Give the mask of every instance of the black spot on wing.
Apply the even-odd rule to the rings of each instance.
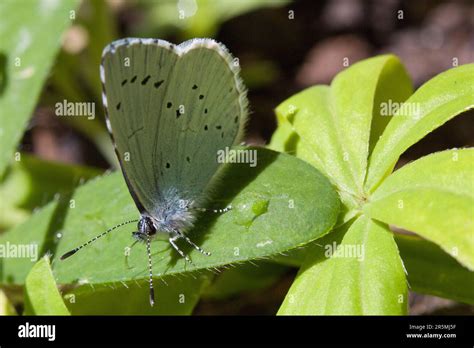
[[[161,80],[156,82],[155,81],[154,86],[156,88],[158,88],[163,84],[164,80]]]
[[[142,85],[146,85],[148,81],[151,77],[149,74],[148,76],[147,76],[143,79],[141,83]]]
[[[126,79],[122,81],[121,86],[123,86],[129,81]]]
[[[137,77],[136,74],[130,81],[130,83],[134,83],[136,81]]]
[[[120,102],[116,105],[116,109],[119,110],[120,110],[121,104],[121,102]]]
[[[172,103],[170,102],[167,103],[167,108],[171,108],[172,107]]]

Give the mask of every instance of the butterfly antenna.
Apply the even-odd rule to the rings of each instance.
[[[151,251],[150,240],[150,236],[151,235],[147,234],[146,244],[148,257],[149,267],[149,279],[150,293],[149,298],[151,307],[152,306],[154,305],[154,294],[153,281],[152,264]]]
[[[71,250],[60,257],[61,261],[73,255],[78,251],[100,238],[104,236],[110,232],[124,225],[140,221],[137,219],[133,220],[130,220],[119,224],[110,228],[104,232],[88,241],[87,242],[72,250]]]

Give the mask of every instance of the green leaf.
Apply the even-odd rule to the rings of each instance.
[[[185,265],[185,261],[171,249],[167,241],[157,241],[151,244],[154,255],[154,275],[159,276],[236,263],[264,257],[286,251],[315,239],[328,232],[334,224],[339,205],[336,194],[326,178],[307,164],[293,157],[267,150],[248,148],[258,151],[258,164],[254,169],[247,164],[230,165],[216,192],[221,193],[213,201],[213,205],[224,206],[231,204],[233,208],[230,212],[220,215],[206,214],[189,236],[204,249],[213,252],[208,258],[182,243],[184,250],[190,254],[195,265]],[[108,227],[128,219],[137,217],[137,212],[120,174],[116,174],[94,181],[77,190],[73,198],[76,206],[68,212],[64,226],[64,237],[59,244],[56,257],[102,232]],[[80,254],[55,264],[55,273],[60,283],[71,283],[78,279],[94,284],[147,278],[147,266],[145,246],[141,244],[134,246],[129,258],[129,268],[125,267],[123,249],[133,243],[130,234],[137,227],[129,226],[82,250]],[[108,267],[96,267],[98,262]],[[299,178],[298,185],[294,181],[295,176]],[[96,199],[91,202],[91,195]]]
[[[224,270],[221,274],[219,274],[210,286],[206,288],[202,297],[216,299],[223,299],[240,294],[240,293],[258,290],[267,288],[276,282],[284,273],[288,271],[288,267],[283,266],[266,261],[260,261],[258,262],[246,263],[242,265],[238,265],[234,268]]]
[[[467,64],[441,73],[423,85],[409,98],[390,122],[375,147],[370,159],[365,188],[372,193],[380,183],[393,169],[400,155],[412,145],[432,131],[457,115],[474,107],[474,64]]]
[[[25,315],[69,315],[69,311],[65,305],[59,292],[56,285],[49,262],[49,258],[46,256],[36,263],[26,278],[25,295],[26,293]]]
[[[395,239],[399,248],[407,273],[408,282],[412,290],[422,293],[443,297],[470,304],[474,304],[474,272],[471,272],[462,266],[453,258],[447,254],[440,248],[437,245],[415,236],[400,235],[396,235]]]
[[[0,149],[0,178],[12,158],[12,154],[21,137],[35,105],[43,84],[60,44],[60,37],[62,33],[70,23],[70,11],[75,9],[77,1],[23,1],[7,0],[0,2],[0,16],[2,20],[2,25],[0,31],[0,93]]]
[[[474,149],[461,149],[444,151],[426,156],[403,167],[388,177],[374,193],[364,210],[370,217],[413,232],[437,244],[469,269],[474,270],[474,241],[473,237],[474,225],[473,213],[474,201],[474,189],[473,185],[474,169]]]
[[[21,161],[15,161],[6,173],[3,181],[0,186],[0,196],[4,202],[0,214],[0,227],[10,227],[13,222],[20,223],[28,218],[29,212],[34,209],[42,206],[47,203],[57,194],[63,194],[70,191],[81,182],[100,174],[101,170],[94,168],[42,160],[33,156],[21,153]],[[23,218],[14,220],[11,216],[15,209],[26,211]],[[51,173],[54,173],[54,181],[51,180]]]
[[[407,288],[403,267],[393,235],[386,226],[360,215],[354,222],[349,222],[339,229],[318,241],[313,253],[309,253],[307,258],[290,289],[278,313],[280,315],[401,315],[407,313]],[[330,250],[338,250],[331,257]]]
[[[380,116],[380,104],[388,100],[401,101],[407,98],[412,92],[411,84],[407,74],[397,58],[391,55],[385,55],[366,60],[358,63],[337,75],[330,87],[326,86],[313,86],[293,96],[278,106],[276,110],[280,129],[275,134],[270,145],[275,149],[289,151],[296,151],[296,155],[310,163],[328,177],[337,188],[344,206],[343,215],[338,225],[343,223],[354,217],[358,208],[363,202],[363,182],[365,178],[369,146],[369,142],[376,140],[386,124],[388,117]],[[365,86],[362,88],[353,88],[359,85]]]
[[[43,208],[34,213],[30,219],[1,235],[0,236],[0,249],[3,253],[0,258],[0,284],[11,285],[19,285],[24,284],[27,275],[35,263],[44,253],[46,249],[48,239],[56,230],[61,219],[62,210],[58,200],[54,200]]]
[[[435,244],[415,236],[411,236],[395,234],[395,240],[397,244],[405,267],[410,288],[417,292],[433,295],[471,304],[474,304],[474,294],[472,290],[474,287],[474,273],[469,271],[461,265],[453,258]],[[272,259],[281,264],[297,267],[301,266],[307,253],[311,249],[310,245],[305,247],[289,251],[286,256],[277,256]],[[321,244],[320,240],[316,240],[308,245]]]
[[[198,301],[204,286],[208,284],[209,280],[207,274],[189,274],[184,277],[166,277],[154,281],[155,303],[153,307],[149,304],[149,287],[147,282],[125,284],[119,283],[109,286],[83,286],[75,289],[65,295],[66,303],[72,315],[190,315]]]
[[[372,117],[371,132],[369,146],[369,154],[371,153],[390,120],[392,115],[389,111],[386,115],[383,108],[389,103],[398,103],[403,102],[413,94],[413,88],[411,80],[406,70],[397,57],[390,55],[387,58],[379,75],[375,92],[372,110]],[[359,85],[363,85],[361,82]]]
[[[257,150],[258,165],[252,168],[247,164],[230,164],[215,192],[219,194],[211,201],[215,208],[231,204],[234,209],[222,215],[204,214],[195,229],[189,233],[189,238],[213,254],[209,258],[180,242],[182,247],[190,256],[195,265],[186,265],[176,252],[171,249],[168,242],[157,240],[152,243],[153,270],[156,277],[187,272],[268,257],[305,244],[327,233],[334,225],[339,209],[339,201],[335,192],[327,179],[308,164],[291,156],[263,149],[248,148],[248,150]],[[72,283],[78,280],[82,283],[98,284],[147,279],[147,259],[144,245],[138,244],[133,247],[126,266],[124,252],[132,243],[131,232],[137,229],[133,224],[117,230],[86,248],[76,255],[63,261],[57,260],[59,256],[120,222],[139,217],[138,213],[127,190],[121,174],[116,173],[92,180],[80,188],[61,205],[65,219],[52,232],[62,231],[63,236],[58,245],[53,269],[58,282],[62,284]],[[36,230],[26,225],[9,232],[10,238],[15,237],[18,242],[31,240],[24,237],[30,228],[33,237]],[[37,226],[48,225],[53,215],[38,213],[33,218]],[[48,204],[46,211],[53,210]],[[105,266],[97,267],[97,263]]]

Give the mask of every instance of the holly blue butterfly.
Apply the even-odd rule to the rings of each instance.
[[[211,39],[193,39],[177,45],[158,39],[125,38],[111,43],[104,49],[100,69],[107,126],[129,191],[140,213],[140,219],[128,221],[113,227],[87,242],[63,255],[60,259],[65,259],[116,228],[129,223],[138,222],[138,231],[132,234],[135,240],[146,243],[149,265],[150,303],[154,303],[150,241],[157,236],[167,238],[174,249],[189,262],[192,262],[175,243],[177,239],[183,239],[205,255],[210,255],[191,241],[186,234],[192,227],[223,167],[217,160],[217,152],[240,142],[243,134],[248,104],[245,88],[239,76],[239,61],[233,58],[225,46]]]

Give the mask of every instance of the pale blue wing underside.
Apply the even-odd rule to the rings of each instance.
[[[101,72],[104,93],[103,102],[108,115],[107,125],[114,141],[117,155],[130,191],[140,211],[151,213],[161,204],[165,203],[167,194],[172,191],[185,200],[200,201],[213,184],[222,164],[217,162],[217,152],[235,144],[241,139],[247,111],[247,100],[245,90],[238,75],[239,67],[224,46],[210,39],[196,39],[185,42],[177,46],[163,40],[130,38],[115,41],[104,49]]]

